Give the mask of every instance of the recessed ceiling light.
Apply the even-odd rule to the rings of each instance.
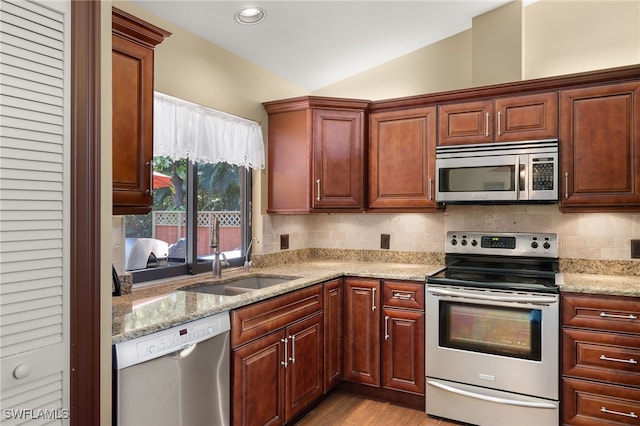
[[[266,16],[266,12],[260,8],[255,7],[253,8],[246,8],[241,10],[236,13],[235,18],[236,22],[249,25],[258,23],[264,20]]]

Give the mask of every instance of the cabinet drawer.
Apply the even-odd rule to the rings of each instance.
[[[580,426],[593,425],[635,425],[639,424],[640,408],[640,390],[618,386],[609,385],[565,378],[563,382],[563,412],[562,416],[563,424]]]
[[[383,286],[383,304],[386,306],[413,309],[424,310],[425,296],[425,287],[424,283],[417,283],[405,281],[391,281],[385,280]]]
[[[321,310],[323,305],[321,285],[314,286],[238,309],[231,312],[231,347],[236,347],[268,333],[284,327],[291,323]]]
[[[601,330],[640,334],[640,298],[612,296],[574,295],[562,295],[562,321],[564,326],[596,329]]]
[[[562,334],[563,346],[565,353],[563,357],[563,374],[604,381],[612,383],[635,386],[640,386],[640,336],[625,336],[606,333],[568,329],[564,329]]]

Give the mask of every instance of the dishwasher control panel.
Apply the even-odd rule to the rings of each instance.
[[[185,349],[197,343],[230,330],[230,320],[228,311],[190,322],[138,338],[115,344],[113,349],[116,351],[117,369],[121,369],[165,355]]]

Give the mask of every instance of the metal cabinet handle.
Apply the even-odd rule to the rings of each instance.
[[[289,361],[290,360],[292,364],[294,364],[296,360],[295,357],[295,336],[289,336],[289,338],[291,341],[291,357],[289,357]]]
[[[282,341],[280,342],[284,343],[284,359],[281,363],[286,369],[288,365],[287,347],[288,339],[286,338],[284,338],[280,340]]]
[[[566,172],[564,173],[565,181],[565,191],[564,198],[567,199],[568,199],[568,172]]]
[[[497,135],[501,135],[501,112],[500,110],[497,114]]]
[[[376,288],[372,288],[372,311],[375,311],[376,309]]]
[[[153,188],[153,165],[149,161],[145,163],[146,168],[147,167],[150,168],[150,184],[149,189],[148,189],[144,192],[148,195],[150,195]]]
[[[599,410],[603,413],[611,414],[628,417],[633,418],[638,418],[638,415],[633,412],[627,413],[610,410],[606,409],[604,406]]]
[[[411,300],[412,298],[412,294],[407,293],[393,292],[393,294],[392,298],[396,299],[405,300]]]
[[[432,192],[432,178],[428,179],[428,199],[431,201],[433,199]]]
[[[601,318],[612,318],[623,319],[636,320],[638,317],[632,314],[626,315],[608,314],[604,312],[601,312],[600,315]]]
[[[320,179],[318,179],[316,180],[317,188],[317,195],[316,200],[319,202],[321,199],[320,193],[321,189],[320,183]]]
[[[388,321],[390,317],[389,316],[385,316],[385,334],[384,339],[387,340],[388,340],[390,336],[389,337],[388,330]]]
[[[487,137],[489,137],[489,120],[490,114],[488,113],[486,113],[485,122],[485,130],[486,128],[485,135]]]
[[[638,364],[638,361],[634,359],[627,359],[629,360],[614,358],[608,357],[603,354],[598,358],[601,360],[617,362],[623,363],[634,364]]]

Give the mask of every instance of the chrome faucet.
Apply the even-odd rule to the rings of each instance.
[[[222,267],[229,267],[229,262],[228,262],[225,254],[219,251],[217,246],[214,254],[214,258],[212,268],[214,279],[220,279],[222,276]],[[222,261],[221,259],[222,256]]]
[[[248,246],[245,258],[244,267],[246,272],[248,272],[252,264],[252,262],[250,259],[250,253],[252,246],[253,242],[259,243],[258,239],[256,237],[252,237]]]

